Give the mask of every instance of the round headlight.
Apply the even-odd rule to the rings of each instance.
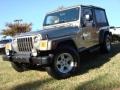
[[[6,52],[6,55],[10,55],[10,51],[8,49],[4,51]]]
[[[34,43],[37,43],[39,41],[39,37],[37,36],[35,37],[34,38]]]
[[[34,37],[34,43],[35,43],[39,42],[42,38],[42,36],[40,35],[38,35]]]
[[[33,57],[37,56],[37,50],[36,49],[32,49],[32,56],[35,56]]]

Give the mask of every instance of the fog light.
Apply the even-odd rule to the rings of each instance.
[[[32,56],[35,56],[33,57],[37,56],[37,50],[33,49],[32,50]]]
[[[10,50],[7,49],[6,51],[5,49],[6,55],[10,55]]]

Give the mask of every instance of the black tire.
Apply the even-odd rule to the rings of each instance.
[[[118,37],[118,41],[120,42],[120,37]]]
[[[58,79],[63,79],[67,78],[71,76],[77,72],[78,72],[79,68],[80,64],[79,66],[80,62],[79,57],[79,53],[73,48],[69,46],[62,46],[64,47],[59,47],[58,50],[56,50],[53,60],[53,61],[50,67],[46,67],[46,70],[50,76],[51,75],[53,78]],[[59,68],[63,68],[64,71],[66,67],[66,72],[63,71],[62,73],[62,70]],[[63,56],[60,57],[60,55],[66,55],[63,59],[61,57]],[[72,61],[67,61],[68,59],[69,57],[71,60]],[[59,62],[61,63],[57,65],[57,62]],[[67,68],[69,70],[67,73]],[[59,60],[60,58],[61,58],[61,60]],[[72,62],[72,67],[71,65]],[[62,63],[63,62],[65,63]]]
[[[1,48],[0,50],[0,54],[3,55],[5,54],[5,48]]]
[[[105,34],[103,43],[102,43],[100,47],[100,51],[103,53],[109,53],[110,52],[112,48],[111,41],[111,36],[109,34]]]
[[[25,71],[24,65],[23,67],[21,64],[12,62],[11,65],[17,72],[21,72]]]

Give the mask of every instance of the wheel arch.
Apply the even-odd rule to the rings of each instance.
[[[104,36],[107,34],[109,34],[111,37],[112,35],[111,31],[110,33],[109,30],[106,30],[104,29],[100,31],[99,36],[99,43],[103,43],[104,41]]]
[[[57,49],[58,47],[62,46],[66,45],[65,46],[69,45],[68,46],[74,47],[74,49],[78,50],[76,45],[73,39],[69,38],[65,38],[67,39],[62,39],[54,41],[53,40],[54,46],[53,44],[54,48],[52,49]]]

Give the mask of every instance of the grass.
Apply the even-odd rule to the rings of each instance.
[[[81,66],[81,71],[76,75],[67,79],[61,80],[56,80],[50,77],[46,72],[34,71],[28,71],[21,73],[16,72],[12,67],[11,68],[10,62],[2,61],[1,55],[0,58],[0,90],[43,90],[41,89],[46,90],[111,90],[115,89],[119,90],[120,84],[120,52],[120,43],[116,43],[118,44],[113,44],[113,49],[111,53],[109,54],[101,54],[97,51],[92,53],[87,53],[81,54],[81,61],[82,59]]]

